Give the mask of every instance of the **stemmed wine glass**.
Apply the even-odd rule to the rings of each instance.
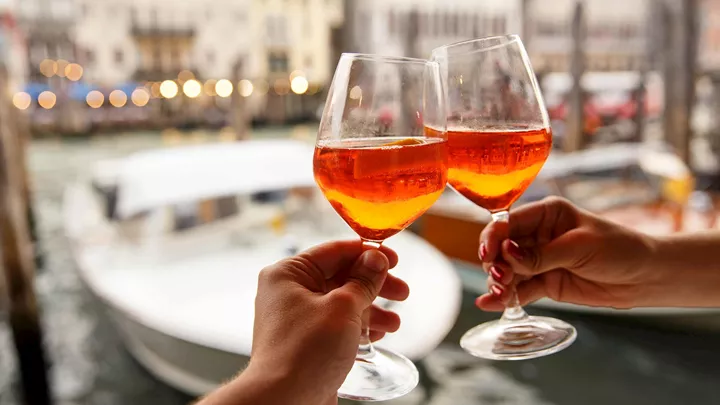
[[[383,241],[404,229],[427,210],[441,195],[447,181],[447,146],[445,128],[446,114],[438,64],[427,60],[360,54],[343,54],[338,64],[323,113],[314,154],[314,175],[318,185],[335,210],[360,237],[366,249],[379,248]],[[373,346],[369,340],[368,309],[363,317],[362,334],[355,364],[338,392],[340,397],[358,400],[386,400],[405,395],[418,384],[418,373],[412,362],[400,354]]]
[[[477,205],[490,211],[493,221],[508,221],[510,208],[535,178],[549,155],[552,145],[552,135],[544,102],[527,54],[519,37],[514,34],[467,41],[436,48],[432,53],[432,60],[439,63],[445,89],[448,115],[447,126],[449,160],[448,183],[459,193]],[[576,331],[571,325],[553,318],[528,316],[519,304],[514,286],[511,286],[511,300],[500,320],[484,323],[468,331],[462,338],[460,344],[468,352],[478,357],[501,360],[515,360],[539,357],[560,351],[571,344],[576,338]]]

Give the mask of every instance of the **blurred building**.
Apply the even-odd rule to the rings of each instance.
[[[185,72],[184,80],[194,77],[205,82],[228,79],[237,84],[239,79],[250,79],[253,87],[245,86],[244,93],[252,97],[248,105],[257,113],[267,111],[285,114],[288,108],[303,108],[291,95],[290,73],[297,70],[308,82],[306,89],[294,89],[313,93],[330,80],[331,71],[329,65],[331,27],[342,23],[342,0],[309,0],[288,2],[281,0],[256,1],[252,0],[197,0],[193,1],[143,0],[114,1],[110,0],[76,0],[78,7],[78,17],[74,32],[80,62],[85,68],[86,78],[92,82],[112,84],[133,81],[159,81],[176,79],[181,72]],[[212,84],[207,88],[210,93],[214,92]],[[278,102],[276,96],[282,97]]]
[[[75,21],[75,7],[74,0],[12,0],[9,8],[18,24],[18,29],[21,34],[26,57],[21,59],[26,68],[27,81],[37,83],[49,83],[57,70],[57,65],[49,66],[45,69],[39,69],[40,64],[47,59],[65,61],[71,61],[75,59],[75,47],[72,37],[72,28]],[[55,69],[51,74],[48,70]]]
[[[587,71],[638,71],[648,57],[648,17],[652,0],[584,0],[584,9],[586,35],[584,48]],[[527,29],[525,41],[536,71],[540,73],[569,71],[573,39],[570,31],[577,0],[528,0],[527,5]]]
[[[28,67],[26,63],[26,50],[24,36],[17,23],[17,20],[9,3],[0,3],[0,66],[7,71],[8,77],[8,82],[11,92],[16,92],[21,88],[25,81],[26,72]]]
[[[487,36],[522,32],[523,0],[460,0],[439,2],[432,0],[347,0],[354,3],[355,10],[351,33],[352,39],[351,51],[420,57],[428,57],[433,48],[446,44],[463,40]]]
[[[701,0],[700,5],[700,22],[699,43],[698,56],[699,68],[704,71],[711,72],[716,72],[720,71],[720,1],[714,0]]]

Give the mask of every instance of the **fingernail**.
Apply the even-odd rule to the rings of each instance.
[[[490,288],[492,294],[496,296],[497,297],[501,297],[504,292],[504,289],[496,285],[492,285]]]
[[[484,242],[480,244],[479,253],[481,259],[484,260],[487,254],[487,249],[485,244]]]
[[[502,280],[504,275],[504,271],[500,268],[494,265],[490,267],[490,272],[492,276],[495,280],[500,281]]]
[[[517,243],[511,240],[508,247],[508,251],[516,260],[521,261],[524,259],[524,253]]]
[[[373,249],[374,250],[369,250],[363,253],[361,260],[361,265],[373,271],[378,273],[386,271],[388,267],[388,263],[386,258],[380,251]]]

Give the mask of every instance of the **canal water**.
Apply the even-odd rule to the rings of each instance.
[[[398,405],[638,405],[720,404],[720,335],[673,331],[628,320],[621,321],[602,317],[556,314],[577,327],[580,339],[566,351],[542,359],[520,362],[488,362],[465,354],[457,345],[461,333],[482,321],[496,318],[494,314],[485,314],[474,308],[472,293],[465,293],[461,315],[449,337],[421,365],[422,385],[409,396],[388,403]],[[101,159],[123,156],[137,150],[161,147],[171,144],[207,142],[225,138],[214,133],[173,134],[152,133],[105,135],[86,140],[44,140],[33,142],[30,157],[35,201],[46,264],[38,273],[36,286],[41,307],[51,365],[51,375],[55,397],[60,405],[178,405],[191,403],[193,399],[157,381],[130,357],[122,345],[117,332],[97,303],[80,281],[61,228],[62,192],[67,183],[88,170],[93,163]],[[16,368],[9,331],[0,310],[0,405],[18,405]],[[312,129],[301,128],[268,130],[255,134],[259,136],[312,136]]]

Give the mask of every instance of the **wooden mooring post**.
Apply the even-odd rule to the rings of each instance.
[[[4,279],[8,317],[16,351],[20,376],[22,400],[25,405],[52,405],[43,338],[33,281],[35,270],[35,264],[28,220],[28,208],[27,177],[22,139],[18,132],[12,108],[7,97],[7,74],[5,69],[0,66],[0,137],[0,266]]]

